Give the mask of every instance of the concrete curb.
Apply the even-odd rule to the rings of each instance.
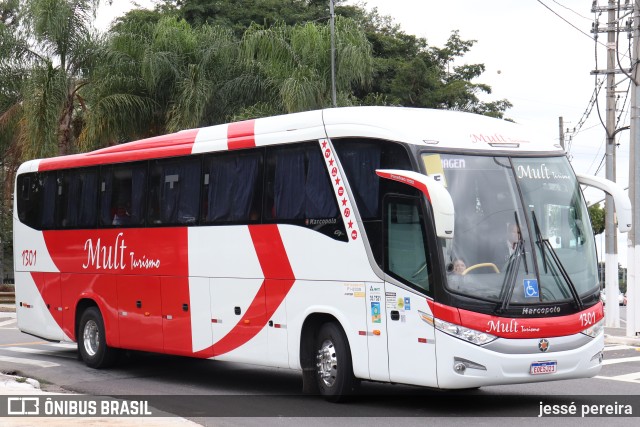
[[[640,338],[623,336],[606,335],[605,333],[605,344],[613,344],[626,345],[631,346],[640,347]]]
[[[15,292],[0,292],[0,303],[5,304],[15,304]]]
[[[10,312],[15,313],[16,311],[16,309],[15,304],[0,304],[0,312]]]

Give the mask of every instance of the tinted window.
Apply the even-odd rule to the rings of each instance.
[[[381,218],[380,208],[382,195],[392,192],[406,193],[406,186],[389,180],[381,180],[374,171],[378,169],[390,169],[413,170],[407,151],[402,145],[390,142],[365,139],[343,139],[334,141],[334,145],[339,156],[340,162],[346,174],[351,189],[355,198],[358,209],[363,220]]]
[[[140,163],[103,167],[100,180],[100,192],[101,206],[100,210],[101,226],[139,226],[144,224],[144,209],[147,166],[146,162]]]
[[[401,144],[385,141],[366,139],[345,138],[333,141],[335,147],[346,176],[364,225],[372,252],[378,265],[382,268],[383,253],[382,218],[381,206],[384,195],[393,194],[420,195],[418,191],[411,187],[394,181],[381,179],[375,174],[375,169],[390,169],[413,170],[407,150]]]
[[[196,224],[198,218],[201,181],[201,161],[199,157],[184,158],[155,161],[151,163],[149,193],[149,224],[173,225]]]
[[[386,200],[384,217],[385,221],[385,271],[394,277],[424,292],[429,293],[430,289],[429,283],[431,268],[426,251],[424,221],[420,205],[420,199],[392,197]]]
[[[56,215],[58,228],[88,228],[95,227],[96,223],[97,203],[97,169],[93,168],[91,169],[69,170],[58,172],[57,185]]]
[[[41,218],[43,193],[40,179],[36,173],[31,173],[20,175],[17,180],[17,188],[16,195],[17,199],[18,215],[21,222],[33,228],[40,228],[40,222]]]
[[[39,175],[40,186],[42,190],[42,209],[40,219],[40,224],[42,229],[53,229],[55,226],[56,196],[58,187],[56,173],[54,172],[48,172]]]
[[[262,182],[261,175],[263,150],[253,150],[244,152],[222,153],[205,157],[204,165],[204,182],[202,210],[203,223],[254,223],[260,221],[260,212],[262,189]]]
[[[266,221],[270,222],[289,223],[306,226],[336,239],[346,241],[346,235],[342,218],[339,213],[335,196],[324,160],[317,142],[310,142],[291,146],[269,148],[267,154],[266,191],[264,216]]]

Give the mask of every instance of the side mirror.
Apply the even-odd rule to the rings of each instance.
[[[632,225],[632,206],[629,198],[622,188],[614,182],[607,179],[585,174],[576,174],[578,180],[580,184],[594,187],[604,191],[613,197],[615,210],[618,222],[618,228],[620,232],[628,232]]]
[[[430,203],[432,207],[437,236],[441,238],[452,239],[454,235],[454,230],[455,214],[453,202],[450,194],[442,184],[430,177],[416,172],[403,170],[376,170],[376,174],[382,178],[400,182],[418,189],[422,192]]]

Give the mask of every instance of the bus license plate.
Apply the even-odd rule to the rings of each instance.
[[[557,361],[545,361],[543,362],[535,362],[531,364],[530,370],[530,374],[535,375],[545,374],[549,374],[557,372]]]

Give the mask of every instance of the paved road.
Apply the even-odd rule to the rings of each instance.
[[[536,421],[541,402],[553,403],[551,396],[561,395],[581,403],[611,404],[624,398],[639,399],[634,408],[640,410],[640,348],[619,344],[607,344],[603,369],[597,378],[535,384],[491,387],[460,394],[399,385],[364,383],[360,395],[347,405],[330,404],[314,397],[300,396],[301,380],[299,374],[288,370],[263,368],[255,366],[140,353],[130,355],[116,368],[109,370],[92,370],[77,360],[75,345],[49,343],[21,333],[15,327],[15,316],[0,312],[0,371],[40,380],[44,390],[57,391],[68,390],[93,396],[127,396],[131,399],[141,396],[157,407],[170,413],[182,415],[194,422],[205,425],[264,425],[265,416],[274,417],[281,421],[301,417],[348,417],[348,425],[386,425],[393,421],[395,425],[410,425],[421,417],[438,417],[439,423],[447,424],[456,417],[475,417],[476,424],[513,425],[513,420],[504,416],[517,417],[525,421]],[[303,422],[308,425],[326,425],[326,418],[305,418]],[[614,421],[619,425],[636,421],[628,418]]]

